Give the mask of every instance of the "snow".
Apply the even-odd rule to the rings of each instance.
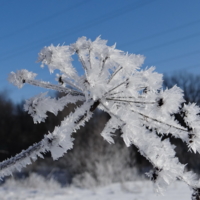
[[[164,195],[157,194],[153,188],[153,184],[149,181],[138,181],[134,182],[116,183],[105,187],[89,189],[84,189],[73,187],[74,186],[69,187],[49,189],[40,188],[38,184],[38,188],[30,187],[21,187],[17,185],[4,185],[0,187],[0,200],[21,200],[23,199],[30,200],[80,200],[78,199],[87,200],[123,200],[121,199],[130,200],[175,200],[179,199],[183,200],[187,200],[191,198],[191,191],[189,190],[187,185],[181,182],[176,182],[172,184]]]

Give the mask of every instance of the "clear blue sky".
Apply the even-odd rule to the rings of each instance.
[[[108,40],[109,46],[117,42],[117,48],[132,53],[145,55],[146,59],[144,67],[154,65],[159,73],[177,73],[180,71],[186,71],[200,75],[200,0],[98,0],[0,0],[0,67],[1,71],[0,76],[0,91],[7,90],[11,99],[15,102],[19,102],[23,99],[29,98],[39,92],[35,87],[26,86],[20,90],[8,83],[7,79],[9,72],[21,69],[27,69],[39,74],[37,79],[50,80],[54,80],[54,75],[50,75],[47,69],[41,69],[40,64],[36,63],[38,53],[44,46],[62,44],[69,44],[75,42],[78,37],[85,36],[93,40],[100,35],[104,39]]]

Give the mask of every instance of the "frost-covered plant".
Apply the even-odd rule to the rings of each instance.
[[[127,146],[134,144],[143,156],[145,156],[152,164],[155,169],[147,174],[155,183],[158,191],[162,191],[169,184],[177,179],[182,180],[194,190],[193,199],[199,199],[200,183],[195,174],[191,172],[186,171],[185,165],[181,164],[175,154],[174,147],[168,139],[162,139],[159,135],[164,136],[170,134],[175,137],[179,138],[187,144],[190,151],[196,152],[200,152],[200,127],[199,108],[194,104],[185,105],[182,90],[176,86],[164,90],[162,87],[162,75],[154,72],[154,67],[147,68],[142,71],[140,68],[144,61],[145,56],[125,53],[115,48],[115,46],[107,46],[105,41],[98,37],[94,42],[83,37],[77,40],[77,42],[68,46],[53,46],[45,47],[39,54],[39,60],[43,67],[47,65],[51,73],[55,70],[59,70],[61,75],[57,75],[58,85],[54,85],[47,82],[35,80],[35,74],[26,70],[17,71],[16,73],[11,72],[8,80],[20,88],[25,84],[29,84],[66,93],[66,96],[60,99],[52,99],[43,94],[26,101],[25,108],[33,118],[35,123],[40,122],[45,120],[47,111],[57,114],[57,112],[63,109],[69,103],[75,103],[82,100],[82,105],[62,121],[61,125],[55,128],[53,132],[46,135],[42,141],[35,144],[14,157],[5,161],[0,164],[1,171],[0,172],[1,176],[10,175],[15,169],[19,170],[39,157],[43,157],[43,153],[50,151],[53,159],[57,159],[73,147],[73,139],[71,135],[88,121],[92,116],[93,111],[97,108],[107,112],[111,117],[101,134],[109,143],[114,143],[113,136],[116,130],[119,129],[123,132],[122,137]],[[72,57],[76,54],[85,71],[85,75],[79,76],[72,64]],[[175,113],[181,113],[185,122],[185,127],[181,126],[174,116]]]

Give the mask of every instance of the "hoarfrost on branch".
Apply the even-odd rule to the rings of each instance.
[[[58,85],[54,85],[47,82],[35,80],[36,74],[28,71],[24,69],[10,74],[9,81],[21,89],[25,83],[54,90],[67,94],[59,99],[54,99],[47,97],[47,93],[40,94],[26,101],[24,108],[32,116],[35,123],[39,123],[45,120],[47,111],[56,114],[62,110],[69,103],[83,102],[81,106],[76,108],[75,112],[71,114],[63,120],[60,126],[55,128],[53,132],[46,135],[42,141],[30,147],[14,157],[0,163],[0,173],[1,177],[11,174],[14,170],[18,170],[40,157],[47,151],[51,152],[53,159],[57,159],[73,147],[73,139],[70,135],[86,123],[92,116],[92,114],[96,108],[100,109],[108,113],[111,117],[101,134],[110,144],[114,142],[112,137],[117,129],[121,129],[123,133],[122,136],[126,145],[129,146],[133,144],[139,149],[140,153],[148,159],[152,164],[154,169],[147,174],[155,184],[158,191],[162,192],[164,188],[176,179],[182,180],[194,190],[193,195],[193,199],[199,199],[200,183],[195,174],[185,170],[185,165],[181,164],[175,154],[174,147],[168,139],[162,140],[161,136],[170,134],[175,137],[180,139],[188,145],[188,149],[195,153],[200,151],[200,128],[199,107],[194,104],[184,105],[183,91],[179,87],[175,86],[169,89],[162,89],[162,75],[155,72],[155,67],[151,67],[144,69],[140,69],[144,62],[145,57],[141,55],[129,54],[115,48],[117,45],[107,46],[107,41],[103,40],[99,37],[93,42],[85,37],[81,37],[73,44],[69,45],[44,47],[39,54],[38,62],[41,62],[41,68],[47,65],[51,73],[58,69],[60,73],[56,78]],[[86,74],[79,76],[72,64],[73,57],[76,54]],[[184,119],[186,126],[181,126],[174,116],[175,113],[181,113]]]

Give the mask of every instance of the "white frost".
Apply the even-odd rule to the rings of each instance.
[[[46,97],[46,92],[26,101],[25,108],[31,115],[35,122],[40,122],[45,120],[47,111],[54,113],[55,115],[69,103],[75,103],[78,101],[85,101],[84,104],[71,114],[62,122],[60,127],[56,127],[54,131],[45,137],[40,144],[29,149],[27,158],[35,159],[42,154],[40,152],[50,151],[54,159],[57,159],[73,146],[72,132],[84,125],[85,121],[88,121],[96,107],[108,113],[111,117],[101,134],[109,143],[114,143],[112,136],[116,129],[121,129],[123,133],[122,136],[127,146],[134,144],[138,147],[140,153],[146,157],[157,171],[156,175],[150,173],[150,177],[154,179],[155,184],[160,192],[168,185],[175,181],[177,178],[185,182],[196,191],[200,186],[200,182],[196,180],[195,174],[191,172],[187,172],[184,165],[180,163],[175,155],[174,147],[169,140],[161,140],[158,134],[165,135],[170,134],[175,137],[180,139],[188,145],[188,148],[200,153],[200,126],[199,107],[194,104],[184,105],[183,91],[179,87],[175,86],[169,89],[162,89],[162,75],[155,72],[155,67],[150,67],[140,71],[140,69],[144,62],[144,56],[141,55],[129,54],[120,50],[116,49],[116,45],[108,46],[106,40],[103,40],[99,37],[93,41],[89,40],[85,37],[81,37],[73,44],[69,45],[44,47],[39,54],[39,60],[42,66],[47,65],[51,73],[56,69],[60,71],[60,75],[58,77],[59,85],[55,85],[48,83],[33,80],[36,74],[23,70],[11,73],[9,77],[10,82],[19,87],[26,83],[56,90],[67,94],[66,96],[57,100]],[[19,169],[29,163],[29,159],[25,160],[26,156],[23,152],[17,156],[18,160],[14,157],[0,165],[2,168],[2,175],[11,174],[14,169]],[[76,54],[85,72],[80,78],[72,64],[74,54]],[[184,128],[175,118],[174,114],[181,114],[186,124]]]

